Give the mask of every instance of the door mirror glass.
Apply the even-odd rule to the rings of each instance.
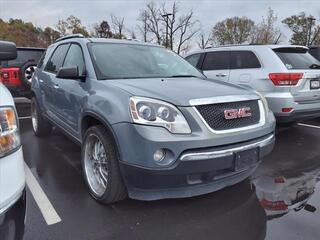
[[[68,79],[82,79],[85,77],[79,75],[79,71],[77,66],[73,66],[69,67],[61,67],[56,75],[57,78]]]
[[[0,61],[5,60],[11,60],[16,59],[17,55],[17,51],[16,46],[14,43],[5,41],[0,41]]]

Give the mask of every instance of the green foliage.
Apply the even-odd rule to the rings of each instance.
[[[86,27],[82,25],[81,20],[78,18],[72,15],[65,20],[59,20],[57,25],[57,29],[62,36],[64,36],[70,34],[81,34],[85,36],[85,37],[89,37],[90,35],[86,29]]]
[[[307,16],[305,12],[303,12],[298,15],[293,15],[287,18],[282,21],[293,33],[292,37],[289,41],[293,44],[304,45],[310,45],[318,43],[319,45],[320,41],[320,35],[319,37],[320,26],[315,24],[315,18],[311,15]]]
[[[16,42],[17,46],[25,46],[44,47],[46,46],[45,42],[43,39],[43,32],[41,28],[36,28],[33,24],[29,22],[25,22],[20,19],[11,19],[7,22],[1,19],[0,20],[0,39]]]
[[[214,42],[217,45],[240,44],[245,43],[250,41],[250,35],[255,25],[254,21],[246,17],[235,17],[231,18],[228,18],[222,21],[217,23],[214,27],[212,31],[212,34]]]

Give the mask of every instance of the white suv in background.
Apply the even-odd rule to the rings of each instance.
[[[200,70],[210,79],[219,80],[249,87],[260,92],[267,98],[270,108],[274,113],[278,122],[294,122],[309,118],[315,118],[320,116],[320,62],[308,53],[308,48],[303,46],[285,45],[241,45],[237,46],[230,46],[211,48],[194,52],[186,56],[185,59]]]
[[[23,238],[25,217],[26,202],[25,201],[25,180],[24,163],[20,139],[18,119],[12,96],[5,86],[0,83],[0,240],[19,240]],[[13,59],[16,55],[15,44],[0,41],[0,60]]]

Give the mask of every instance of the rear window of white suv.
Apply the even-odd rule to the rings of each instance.
[[[291,47],[293,48],[281,48],[273,49],[273,50],[278,56],[287,68],[288,69],[320,69],[320,62],[316,59],[309,53],[307,49],[303,48],[295,48]]]

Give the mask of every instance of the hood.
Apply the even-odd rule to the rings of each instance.
[[[189,100],[196,99],[225,96],[255,94],[251,91],[239,86],[214,80],[205,80],[198,78],[153,78],[147,79],[135,79],[113,80],[106,80],[105,82],[118,87],[126,91],[135,96],[154,98],[168,102],[178,106],[190,106]]]

